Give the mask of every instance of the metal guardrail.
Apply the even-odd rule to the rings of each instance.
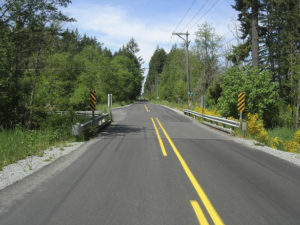
[[[226,132],[231,133],[232,131],[232,129],[240,127],[240,122],[237,122],[233,120],[229,120],[225,118],[217,117],[199,113],[191,110],[184,109],[183,111],[184,113],[189,115],[189,116],[193,115],[195,117],[199,117],[209,121],[210,122],[203,121],[204,124],[208,125]],[[217,125],[221,122],[222,126]],[[229,126],[231,129],[226,128],[226,126]],[[216,124],[213,124],[214,123]]]
[[[87,129],[91,126],[95,126],[97,128],[104,126],[108,123],[110,122],[110,117],[108,113],[104,114],[103,114],[94,118],[94,120],[90,120],[82,124],[78,123],[77,124],[72,126],[72,134],[76,136],[80,135],[83,131]]]
[[[75,114],[76,115],[90,117],[92,117],[93,113],[92,115],[92,111],[76,111]],[[49,113],[57,114],[59,115],[63,115],[68,113],[68,111],[50,111]],[[102,113],[99,111],[94,111],[95,113],[95,115],[100,114]]]

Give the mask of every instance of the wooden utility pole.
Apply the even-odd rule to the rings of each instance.
[[[296,130],[298,129],[299,115],[300,101],[300,86],[298,83],[298,87],[297,100],[296,113],[295,126]]]
[[[188,96],[187,94],[188,101],[188,105],[190,109],[190,103],[189,101],[191,93],[190,82],[190,73],[189,56],[189,48],[188,50],[190,42],[188,39],[189,33],[187,32],[185,33],[172,33],[172,35],[176,35],[182,39],[183,41],[184,39],[186,50],[186,65],[187,81]],[[185,36],[185,38],[183,37],[181,36]]]

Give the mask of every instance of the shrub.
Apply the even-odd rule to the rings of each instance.
[[[218,100],[221,95],[222,89],[220,83],[216,81],[217,82],[214,82],[212,86],[209,87],[207,91],[206,102],[206,106],[209,107],[216,106]]]
[[[292,152],[299,152],[300,150],[300,130],[298,130],[295,134],[293,139],[284,143],[284,147],[287,151]]]
[[[277,137],[270,139],[270,144],[272,148],[279,149],[282,144],[282,140]]]
[[[203,113],[207,115],[219,117],[220,115],[220,114],[216,109],[212,109],[210,110],[206,108],[204,108]],[[202,113],[202,107],[196,106],[195,109],[196,112],[201,113]]]
[[[264,128],[262,120],[259,118],[258,114],[252,114],[248,113],[248,129],[249,133],[255,136],[257,140],[265,144],[268,144],[269,140],[268,132]]]
[[[266,71],[259,72],[258,70],[247,67],[242,68],[234,67],[228,71],[222,78],[223,81],[221,85],[222,91],[221,96],[218,100],[218,108],[222,116],[230,117],[230,116],[238,118],[239,114],[237,108],[238,100],[238,96],[239,92],[244,92],[246,95],[246,102],[245,113],[258,114],[260,118],[262,118],[264,122],[266,127],[274,127],[278,119],[279,110],[277,86],[275,82],[271,83],[271,74]]]
[[[298,151],[300,148],[300,144],[298,143],[294,140],[289,140],[291,141],[286,141],[284,144],[284,149],[290,152],[298,152]]]
[[[282,104],[282,106],[280,108],[279,115],[278,126],[283,127],[293,128],[294,126],[294,120],[293,111],[291,105],[286,105]]]

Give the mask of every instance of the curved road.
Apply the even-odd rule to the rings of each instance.
[[[164,107],[146,102],[140,102],[124,108],[113,110],[115,122],[87,145],[86,149],[67,167],[57,171],[30,189],[26,189],[35,177],[45,177],[45,171],[58,166],[68,160],[67,157],[42,170],[18,183],[0,191],[0,201],[1,210],[0,225],[98,225],[186,225],[209,224],[234,224],[238,225],[281,224],[300,224],[300,168],[268,154],[250,149],[234,142],[228,136],[198,124],[186,117]],[[11,200],[5,203],[1,201],[9,193]]]

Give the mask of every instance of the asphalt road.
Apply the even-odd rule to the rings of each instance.
[[[145,102],[141,102],[125,108],[114,110],[114,123],[89,144],[88,148],[70,165],[49,177],[30,190],[24,190],[22,182],[0,192],[0,196],[9,193],[14,196],[12,189],[16,192],[24,191],[24,194],[7,204],[0,217],[0,225],[91,225],[155,225],[242,224],[256,225],[261,224],[296,224],[300,224],[300,168],[268,154],[250,149],[232,141],[230,137],[197,124],[188,118],[164,107]],[[28,183],[35,176],[41,176],[46,168],[26,179]]]

